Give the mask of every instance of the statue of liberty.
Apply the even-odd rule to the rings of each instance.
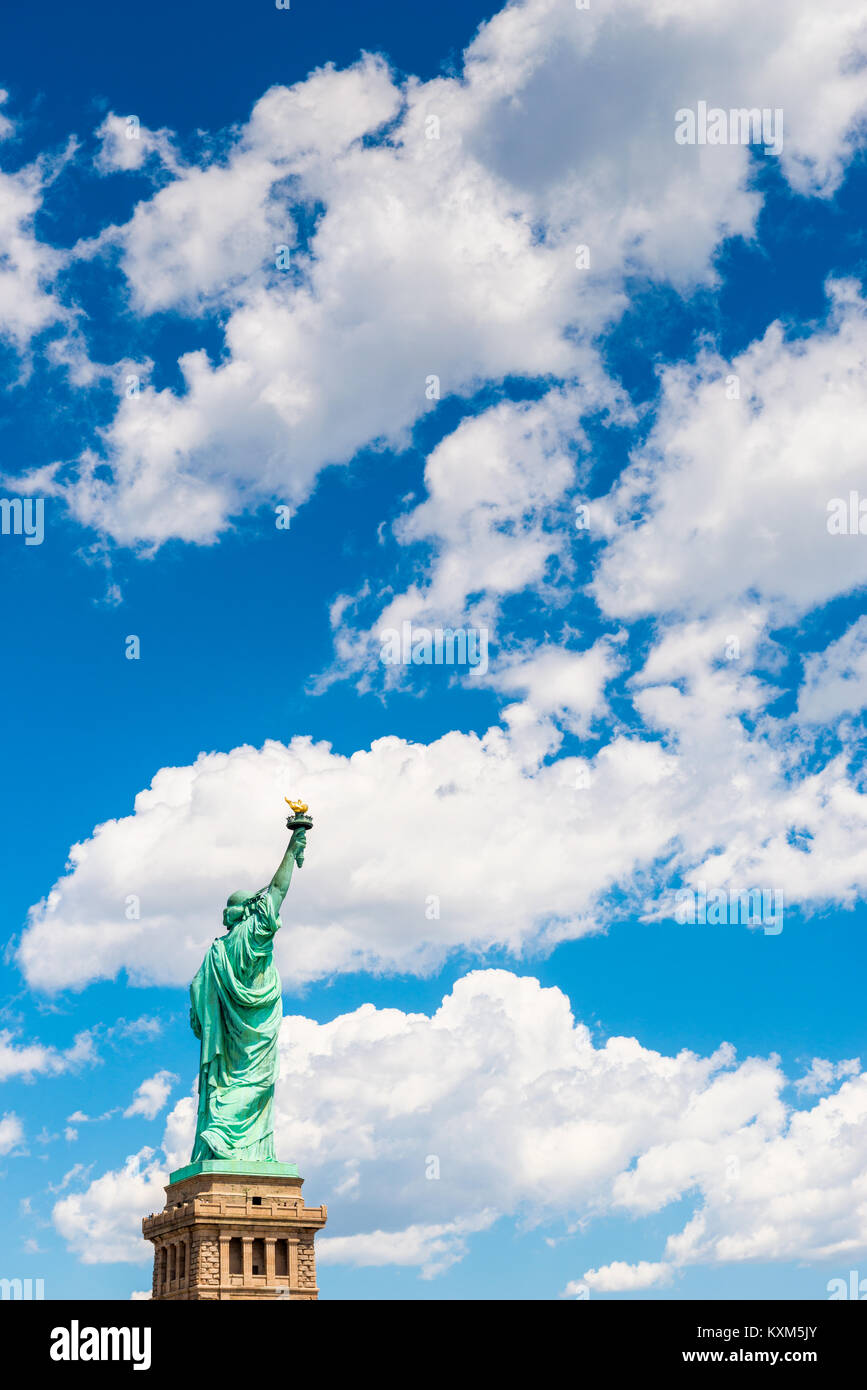
[[[296,865],[302,868],[308,830],[312,824],[304,804],[289,802],[295,813],[286,823],[293,832],[285,854],[269,885],[251,896],[243,891],[231,893],[222,917],[227,934],[213,942],[191,985],[190,1024],[200,1043],[199,1092],[196,1133],[191,1161],[218,1160],[247,1161],[276,1161],[273,1131],[273,1094],[279,1066],[278,1037],[282,1017],[281,980],[273,959],[273,938],[281,924],[279,913]]]

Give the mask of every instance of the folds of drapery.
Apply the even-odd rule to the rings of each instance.
[[[199,1098],[197,1126],[192,1161],[211,1158],[232,1159],[273,1159],[273,1092],[278,1070],[277,1042],[282,1013],[280,978],[272,957],[273,937],[281,924],[267,889],[242,904],[232,930],[213,943],[191,986],[191,1025],[200,1042]]]

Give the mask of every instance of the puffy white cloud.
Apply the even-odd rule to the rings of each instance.
[[[744,192],[745,149],[729,146],[687,147],[674,143],[675,112],[700,100],[727,108],[783,107],[785,120],[783,173],[802,192],[833,189],[860,135],[859,122],[867,94],[861,57],[864,41],[863,16],[854,0],[834,0],[826,24],[808,4],[773,0],[763,7],[760,23],[745,0],[736,0],[723,13],[682,0],[628,0],[612,12],[596,6],[580,13],[556,0],[510,5],[484,27],[468,51],[466,108],[475,100],[484,111],[474,128],[491,164],[553,211],[580,188],[603,223],[614,257],[627,243],[635,256],[657,267],[669,260],[680,274],[700,272],[719,230],[750,215]],[[699,188],[703,206],[689,206]]]
[[[827,723],[844,713],[859,713],[867,704],[867,618],[861,617],[837,640],[829,644],[825,650],[805,659],[803,682],[798,698],[798,715],[802,720]]]
[[[95,163],[98,170],[105,174],[121,171],[127,172],[139,170],[154,154],[163,164],[174,172],[179,172],[179,166],[169,132],[164,130],[153,132],[143,125],[136,115],[121,116],[109,111],[96,133],[100,143]]]
[[[440,1224],[414,1225],[399,1231],[377,1231],[342,1237],[321,1236],[317,1243],[317,1255],[320,1263],[348,1264],[360,1268],[386,1265],[419,1267],[422,1278],[433,1278],[463,1258],[468,1248],[467,1237],[494,1224],[495,1214],[483,1211],[478,1215]]]
[[[830,192],[855,148],[867,85],[859,57],[862,21],[857,0],[838,0],[820,28],[809,0],[765,5],[760,26],[745,0],[717,12],[680,0],[578,11],[559,0],[525,0],[498,13],[467,49],[461,75],[399,85],[381,60],[367,56],[345,72],[326,67],[290,89],[274,87],[258,101],[247,124],[211,143],[201,163],[176,167],[173,180],[138,205],[128,225],[105,230],[99,246],[118,245],[136,312],[227,310],[224,353],[216,366],[201,352],[181,359],[184,393],[148,390],[121,405],[104,441],[113,478],[108,482],[88,454],[67,496],[76,517],[129,545],[157,546],[170,536],[210,543],[239,511],[268,500],[301,503],[324,465],[347,462],[366,444],[400,445],[429,404],[425,384],[436,375],[444,393],[465,394],[508,375],[585,382],[592,363],[585,346],[623,310],[625,275],[635,271],[685,287],[713,279],[712,256],[725,235],[751,235],[762,199],[750,186],[750,151],[742,145],[684,146],[674,140],[676,109],[699,101],[785,109],[783,173],[801,192]],[[274,270],[276,246],[288,248],[290,271]],[[111,134],[114,163],[136,158]],[[590,269],[576,269],[576,245],[590,247]],[[298,228],[317,217],[309,238]]]
[[[152,1250],[141,1239],[141,1218],[150,1212],[162,1210],[165,1202],[163,1187],[168,1178],[148,1148],[129,1157],[121,1169],[103,1174],[92,1182],[83,1193],[71,1193],[54,1204],[52,1218],[56,1228],[75,1250],[84,1264],[120,1261],[146,1262]],[[133,1244],[130,1227],[138,1225],[138,1245]]]
[[[608,1265],[586,1271],[582,1282],[592,1290],[603,1292],[626,1292],[644,1289],[671,1282],[671,1267],[665,1263],[641,1261],[632,1265],[619,1261],[615,1261]]]
[[[836,1063],[820,1058],[813,1058],[808,1072],[794,1083],[797,1092],[807,1095],[817,1095],[830,1090],[835,1082],[847,1077],[856,1076],[860,1071],[860,1058],[842,1060]]]
[[[814,757],[817,743],[792,719],[776,719],[763,712],[775,691],[751,674],[752,657],[774,655],[763,639],[763,611],[744,609],[707,622],[688,622],[670,627],[650,653],[644,669],[631,679],[634,703],[648,730],[657,729],[679,774],[666,785],[666,810],[677,819],[677,850],[667,870],[669,883],[676,869],[688,883],[740,890],[759,888],[783,894],[786,910],[796,905],[811,910],[830,901],[851,907],[867,886],[867,859],[864,837],[867,826],[867,800],[850,774],[853,749],[846,738],[842,752],[831,758]],[[660,900],[648,905],[648,916],[672,915],[673,899],[663,891]],[[731,656],[733,638],[739,643],[741,655]]]
[[[524,655],[508,658],[490,675],[490,684],[504,694],[523,693],[526,710],[536,720],[551,715],[571,733],[586,734],[593,719],[605,709],[604,689],[621,667],[614,645],[603,637],[590,648],[581,652],[550,644],[531,649]]]
[[[165,1105],[172,1090],[178,1079],[176,1074],[163,1069],[141,1083],[137,1089],[131,1103],[124,1111],[124,1117],[129,1118],[140,1115],[147,1119],[154,1119]]]
[[[92,1033],[88,1030],[77,1034],[71,1046],[64,1050],[38,1043],[22,1044],[15,1041],[14,1034],[9,1030],[1,1030],[0,1035],[0,1082],[16,1077],[31,1079],[38,1074],[59,1075],[99,1061]]]
[[[664,1258],[678,1264],[740,1260],[819,1260],[862,1253],[867,1243],[867,1181],[864,1158],[867,1135],[867,1075],[844,1083],[835,1095],[823,1098],[810,1110],[793,1112],[781,1131],[764,1136],[754,1128],[725,1138],[727,1157],[724,1165],[707,1152],[660,1151],[639,1161],[635,1174],[622,1179],[619,1196],[630,1206],[653,1209],[673,1191],[682,1193],[696,1183],[701,1191],[703,1203],[681,1232],[668,1238]],[[643,1164],[668,1172],[662,1185],[651,1171],[641,1172]]]
[[[658,744],[620,737],[601,750],[594,761],[594,786],[585,787],[578,758],[543,761],[559,744],[558,732],[517,706],[506,712],[510,723],[479,735],[451,732],[427,745],[390,736],[347,758],[307,739],[202,756],[190,768],[164,768],[137,798],[134,815],[99,826],[90,840],[70,850],[70,871],[33,910],[17,956],[31,986],[46,990],[76,988],[126,969],[135,981],[180,984],[189,981],[211,939],[221,931],[220,914],[228,893],[243,887],[253,891],[268,882],[283,850],[278,814],[285,788],[302,787],[315,819],[305,868],[296,874],[282,914],[287,926],[277,939],[277,958],[285,979],[294,983],[349,969],[426,971],[459,944],[482,950],[494,943],[519,952],[530,942],[594,930],[599,895],[628,877],[637,864],[657,858],[677,832],[676,812],[662,805],[660,786],[677,768]],[[141,899],[141,919],[127,921],[124,900],[133,892]]]
[[[0,263],[0,336],[23,353],[33,336],[55,321],[69,319],[69,315],[51,289],[52,281],[67,258],[65,254],[40,241],[34,231],[34,220],[42,204],[44,190],[53,173],[52,161],[43,160],[12,172],[0,171],[0,244],[4,248]]]
[[[0,1117],[0,1155],[5,1155],[13,1152],[24,1142],[24,1126],[19,1116],[14,1112],[8,1112]]]
[[[431,1017],[367,1005],[322,1025],[300,1015],[283,1019],[280,1074],[274,1102],[278,1154],[296,1160],[310,1180],[309,1200],[329,1202],[329,1226],[319,1245],[323,1261],[361,1266],[387,1263],[417,1267],[429,1277],[460,1258],[473,1233],[504,1217],[530,1224],[564,1220],[570,1229],[599,1214],[645,1216],[687,1197],[695,1211],[683,1230],[672,1234],[661,1262],[628,1266],[616,1260],[583,1276],[588,1287],[604,1290],[652,1287],[685,1263],[756,1258],[810,1258],[867,1248],[864,1158],[867,1135],[867,1076],[848,1081],[809,1110],[792,1110],[780,1097],[786,1082],[776,1057],[738,1060],[727,1044],[705,1058],[686,1051],[670,1057],[643,1047],[636,1038],[614,1037],[597,1046],[561,991],[501,970],[483,970],[463,976]],[[194,1099],[185,1096],[169,1117],[162,1161],[149,1149],[55,1206],[55,1225],[83,1258],[144,1260],[140,1216],[160,1207],[166,1170],[187,1161],[194,1127]]]
[[[212,302],[232,302],[266,286],[265,268],[274,265],[274,236],[294,250],[296,235],[292,199],[284,181],[309,176],[314,169],[324,178],[329,161],[342,159],[360,138],[374,132],[397,113],[401,96],[381,58],[366,56],[344,72],[327,66],[292,88],[273,87],[256,103],[248,123],[209,149],[202,163],[177,168],[178,177],[136,207],[129,225],[116,231],[136,310],[144,314],[174,308],[196,313]],[[305,188],[293,207],[307,200]],[[281,308],[278,294],[273,309]]]
[[[532,658],[520,677],[529,693],[481,736],[451,731],[427,745],[389,736],[346,758],[306,738],[200,756],[192,766],[162,769],[136,800],[134,814],[98,826],[90,840],[72,847],[68,872],[31,911],[16,957],[32,987],[53,991],[128,972],[134,981],[179,984],[189,981],[219,925],[227,893],[267,883],[282,851],[277,811],[285,788],[301,787],[316,817],[307,863],[293,881],[276,947],[279,967],[292,985],[349,969],[429,971],[458,946],[480,951],[495,945],[518,954],[604,928],[607,895],[616,888],[645,917],[673,916],[678,880],[738,891],[781,892],[785,906],[852,905],[867,883],[867,798],[851,781],[849,748],[813,768],[810,745],[790,722],[763,713],[774,691],[750,673],[763,633],[761,610],[731,610],[713,624],[691,622],[667,628],[628,687],[643,730],[626,734],[616,721],[592,757],[565,756],[560,732],[543,709],[555,705],[565,722],[583,728],[598,706],[611,656],[604,643],[581,656],[555,661],[562,684],[544,683]],[[127,921],[124,902],[132,892],[141,900],[140,920]],[[555,660],[543,649],[538,658],[553,679]],[[741,656],[729,660],[735,636]]]
[[[376,666],[388,684],[398,684],[407,674],[405,666],[381,666],[382,633],[401,630],[404,623],[432,629],[467,624],[487,631],[496,650],[500,606],[505,598],[531,588],[547,595],[556,581],[574,573],[575,532],[568,498],[587,469],[575,457],[585,460],[589,447],[580,423],[581,412],[593,401],[623,415],[626,411],[616,395],[599,377],[587,381],[580,391],[553,390],[534,403],[504,402],[466,420],[431,452],[425,466],[426,499],[395,522],[394,535],[402,546],[426,546],[430,552],[424,575],[403,592],[389,598],[372,621],[366,618],[369,596],[366,588],[357,596],[340,595],[332,609],[338,672],[362,671],[362,686],[373,680]],[[522,675],[504,669],[492,683],[505,690],[523,688],[530,679],[538,696],[544,676],[537,665],[523,663]],[[601,645],[594,656],[579,654],[565,658],[575,676],[580,664],[587,678],[603,657]],[[579,695],[578,717],[588,712],[587,698]],[[571,679],[563,667],[561,685]]]
[[[678,364],[663,372],[663,396],[654,427],[612,496],[605,524],[609,538],[593,588],[604,613],[619,617],[674,612],[712,616],[757,594],[780,623],[867,582],[867,550],[862,536],[831,533],[829,503],[859,489],[863,475],[858,426],[867,405],[867,316],[864,302],[852,281],[831,282],[829,323],[806,338],[788,339],[778,322],[730,364],[704,353],[694,365]],[[730,399],[725,382],[731,374],[740,380],[740,397]]]

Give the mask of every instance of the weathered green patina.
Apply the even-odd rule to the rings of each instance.
[[[194,1033],[200,1040],[199,1095],[196,1135],[190,1163],[229,1161],[239,1163],[276,1162],[273,1131],[273,1094],[278,1072],[278,1037],[282,1015],[281,980],[273,959],[273,939],[281,924],[279,912],[289,886],[295,864],[302,866],[309,818],[298,815],[286,822],[294,831],[285,855],[269,886],[251,896],[239,891],[230,895],[223,917],[226,935],[214,941],[192,983],[190,1021]]]
[[[277,1177],[281,1176],[296,1177],[300,1175],[296,1164],[271,1161],[229,1160],[201,1160],[170,1172],[169,1181],[173,1184],[194,1176],[215,1174],[220,1175],[240,1175],[246,1177]]]

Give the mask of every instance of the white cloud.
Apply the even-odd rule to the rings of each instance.
[[[0,1119],[0,1155],[5,1155],[11,1153],[23,1143],[24,1137],[24,1127],[18,1115],[13,1112],[6,1112]]]
[[[73,1182],[84,1181],[88,1178],[93,1166],[77,1163],[66,1172],[59,1183],[55,1184],[48,1183],[49,1190],[55,1194],[66,1190]]]
[[[5,113],[0,113],[0,140],[9,138],[13,133],[15,128],[14,123]],[[0,89],[0,106],[5,106],[9,97],[8,91],[4,89]]]
[[[155,155],[165,167],[176,173],[181,171],[169,132],[165,130],[151,131],[134,115],[121,116],[109,111],[96,133],[100,143],[95,163],[100,172],[106,174],[122,171],[135,171],[141,169],[151,156]]]
[[[867,1136],[867,1078],[862,1074],[806,1111],[793,1112],[782,1131],[765,1137],[750,1131],[726,1138],[729,1158],[724,1166],[706,1152],[691,1153],[663,1148],[640,1159],[635,1172],[620,1183],[619,1197],[633,1209],[653,1210],[673,1192],[681,1193],[698,1183],[704,1203],[680,1233],[669,1237],[663,1256],[673,1263],[684,1264],[746,1260],[818,1260],[860,1254],[867,1244],[864,1220],[867,1209],[867,1182],[864,1159]],[[661,1185],[652,1170],[666,1173]]]
[[[529,723],[519,714],[510,728],[492,728],[482,737],[451,732],[427,746],[389,737],[346,759],[305,738],[202,757],[192,767],[163,769],[136,801],[135,815],[99,826],[91,840],[70,850],[70,872],[33,911],[17,956],[31,986],[43,989],[77,988],[126,968],[135,980],[179,984],[189,981],[209,943],[221,931],[220,914],[228,893],[244,886],[253,891],[268,881],[283,851],[279,808],[286,789],[301,788],[315,819],[305,868],[295,876],[283,913],[286,927],[278,938],[277,957],[284,979],[297,982],[348,969],[428,970],[458,944],[483,949],[495,943],[517,951],[543,934],[576,935],[596,927],[595,905],[601,893],[628,876],[636,864],[659,856],[676,833],[676,817],[660,805],[659,785],[676,770],[659,745],[619,738],[602,750],[595,761],[596,786],[576,791],[579,759],[543,760],[560,742],[553,725]],[[123,903],[130,892],[141,898],[141,920],[127,921]]]
[[[142,1082],[137,1089],[131,1103],[124,1111],[124,1118],[130,1118],[138,1114],[151,1121],[163,1109],[174,1086],[178,1080],[177,1075],[166,1070],[160,1070],[158,1073]]]
[[[104,1174],[89,1185],[84,1193],[73,1193],[59,1200],[54,1206],[52,1216],[56,1229],[75,1249],[84,1264],[120,1261],[144,1263],[152,1256],[152,1249],[141,1239],[141,1220],[143,1216],[163,1209],[165,1198],[163,1188],[166,1177],[159,1163],[153,1160],[153,1150],[145,1149],[127,1159],[122,1169]],[[130,1228],[138,1225],[138,1241],[134,1242]]]
[[[134,1019],[119,1018],[114,1026],[112,1031],[116,1036],[136,1042],[151,1042],[164,1032],[164,1022],[157,1016],[142,1015]]]
[[[466,420],[431,452],[425,467],[426,499],[395,522],[394,533],[400,544],[429,546],[431,554],[423,579],[388,600],[372,620],[360,620],[368,606],[366,589],[354,597],[341,594],[332,608],[338,671],[363,671],[362,687],[375,680],[374,671],[389,684],[398,684],[406,675],[405,667],[381,665],[381,633],[408,623],[434,628],[467,624],[490,631],[490,640],[497,645],[499,608],[505,598],[531,588],[544,593],[574,571],[574,526],[568,496],[587,469],[576,465],[576,454],[585,459],[589,447],[580,424],[581,411],[593,401],[624,414],[623,402],[596,375],[582,385],[582,392],[553,390],[534,403],[505,402]],[[522,686],[505,672],[493,683],[510,690]],[[540,679],[532,682],[538,694]]]
[[[8,1030],[0,1030],[0,1082],[16,1077],[31,1079],[38,1074],[59,1075],[99,1061],[92,1034],[88,1030],[77,1034],[72,1045],[64,1050],[38,1043],[22,1044],[15,1043],[13,1033]]]
[[[34,230],[34,220],[41,207],[45,186],[52,176],[52,161],[43,160],[13,172],[0,171],[0,245],[4,249],[0,265],[0,336],[20,351],[24,351],[34,335],[52,323],[70,317],[51,291],[51,282],[65,261],[65,255],[37,239]]]
[[[609,538],[593,588],[604,613],[623,618],[669,612],[712,616],[759,593],[777,621],[791,620],[813,607],[867,582],[867,549],[861,536],[830,534],[828,503],[861,487],[864,474],[858,427],[867,406],[867,308],[852,281],[831,283],[829,324],[807,337],[787,340],[778,322],[730,364],[703,353],[695,365],[679,364],[663,372],[663,397],[654,427],[612,496],[603,525]],[[740,398],[729,399],[725,379],[733,373],[740,379]]]
[[[603,1292],[627,1292],[645,1289],[670,1282],[671,1276],[671,1267],[665,1263],[641,1261],[633,1265],[618,1261],[597,1269],[590,1269],[584,1273],[583,1282],[592,1290]]]
[[[79,1125],[89,1123],[101,1123],[111,1118],[118,1113],[119,1107],[114,1107],[97,1116],[90,1115],[80,1110],[75,1111],[67,1117],[67,1123],[71,1125]]]
[[[320,1246],[323,1262],[415,1266],[429,1277],[462,1256],[472,1234],[505,1217],[527,1225],[564,1220],[570,1229],[598,1215],[642,1217],[686,1199],[695,1214],[669,1240],[661,1261],[629,1266],[616,1260],[583,1276],[588,1287],[607,1290],[652,1287],[686,1263],[809,1258],[867,1250],[864,1154],[867,1143],[867,1075],[849,1080],[809,1110],[793,1110],[780,1099],[787,1081],[776,1057],[738,1060],[727,1044],[706,1058],[684,1050],[671,1057],[643,1047],[636,1038],[614,1037],[597,1046],[560,991],[501,970],[475,971],[459,980],[432,1017],[367,1006],[323,1024],[298,1016],[284,1018],[275,1117],[278,1154],[299,1162],[309,1200],[329,1202],[329,1226]],[[146,1260],[140,1233],[141,1216],[160,1207],[166,1170],[187,1161],[194,1126],[195,1102],[190,1095],[177,1104],[167,1123],[163,1162],[149,1148],[55,1207],[56,1227],[85,1260]]]
[[[574,651],[560,646],[546,645],[530,650],[527,654],[508,658],[490,675],[490,684],[503,694],[524,693],[524,705],[535,720],[554,715],[571,733],[586,734],[592,721],[605,707],[604,689],[620,668],[621,663],[611,642],[603,637],[586,651]]]
[[[31,987],[53,991],[128,972],[136,982],[184,984],[220,927],[220,913],[229,891],[266,884],[283,851],[278,810],[286,788],[301,788],[315,818],[307,864],[293,883],[276,952],[285,980],[294,984],[347,970],[429,971],[457,947],[480,951],[495,945],[519,954],[604,928],[612,889],[645,917],[672,916],[678,879],[738,890],[782,892],[785,906],[852,905],[867,885],[867,798],[852,782],[847,748],[816,769],[804,765],[811,747],[791,724],[762,712],[774,691],[750,673],[751,659],[760,649],[763,614],[750,608],[728,612],[710,625],[693,622],[667,628],[629,686],[643,736],[622,732],[616,721],[593,757],[558,756],[563,734],[533,704],[537,667],[524,672],[529,698],[504,710],[503,723],[482,735],[451,732],[427,745],[389,736],[346,758],[305,738],[201,756],[192,766],[162,769],[136,801],[133,815],[98,826],[90,840],[71,849],[69,871],[32,910],[16,956]],[[583,655],[597,673],[560,717],[574,724],[588,720],[608,662],[604,647]],[[141,900],[141,920],[127,921],[123,904],[132,892]],[[541,703],[562,705],[564,687],[551,685]],[[725,658],[732,634],[736,633],[743,659]]]
[[[223,138],[220,149],[211,149],[202,164],[179,169],[179,177],[155,193],[150,200],[139,203],[129,224],[117,232],[136,310],[145,313],[177,308],[197,313],[210,302],[229,303],[266,287],[265,267],[274,265],[274,236],[293,247],[297,236],[290,203],[275,188],[289,177],[325,177],[330,162],[342,160],[360,138],[375,131],[396,114],[401,98],[382,59],[368,56],[343,72],[327,66],[291,88],[273,87],[257,101],[247,125]],[[280,308],[279,294],[272,308]]]
[[[475,1216],[440,1224],[414,1225],[399,1231],[375,1231],[357,1235],[337,1237],[321,1236],[317,1243],[317,1257],[320,1263],[348,1264],[359,1268],[388,1265],[418,1267],[423,1278],[433,1278],[461,1260],[467,1252],[467,1236],[492,1226],[495,1213],[482,1212]]]
[[[844,713],[859,713],[867,704],[867,618],[861,617],[837,640],[829,644],[825,650],[805,659],[803,681],[798,700],[798,716],[803,720],[827,723]],[[850,539],[856,547],[861,540],[861,536],[841,539]]]
[[[830,1090],[835,1082],[845,1078],[858,1075],[860,1071],[860,1058],[842,1060],[836,1063],[820,1058],[813,1058],[808,1072],[794,1083],[796,1091],[805,1095],[817,1095]]]
[[[867,86],[859,53],[862,19],[858,0],[836,0],[832,24],[805,0],[766,4],[760,27],[745,0],[712,12],[687,0],[666,0],[579,12],[561,0],[527,0],[504,8],[469,45],[461,75],[398,85],[381,59],[366,57],[345,72],[325,67],[292,88],[272,87],[241,128],[210,142],[201,163],[175,167],[175,178],[138,206],[126,227],[106,229],[97,247],[119,246],[135,312],[227,310],[225,352],[216,366],[201,352],[183,357],[184,395],[147,389],[134,401],[123,401],[106,436],[111,482],[85,453],[78,482],[66,494],[75,516],[127,545],[157,546],[170,536],[210,543],[242,509],[270,500],[298,504],[308,496],[323,465],[347,462],[366,444],[399,446],[427,408],[426,380],[436,374],[445,393],[465,394],[508,375],[584,382],[593,364],[585,346],[625,307],[624,276],[633,271],[686,288],[713,279],[712,257],[724,236],[752,234],[762,199],[750,185],[750,153],[743,146],[687,147],[674,142],[675,112],[683,103],[784,107],[783,175],[801,192],[832,192],[856,146]],[[114,127],[102,132],[114,165],[139,157],[120,145]],[[322,212],[308,246],[298,228],[300,210]],[[276,245],[290,248],[291,272],[274,271]],[[577,244],[591,247],[591,270],[574,267]]]

